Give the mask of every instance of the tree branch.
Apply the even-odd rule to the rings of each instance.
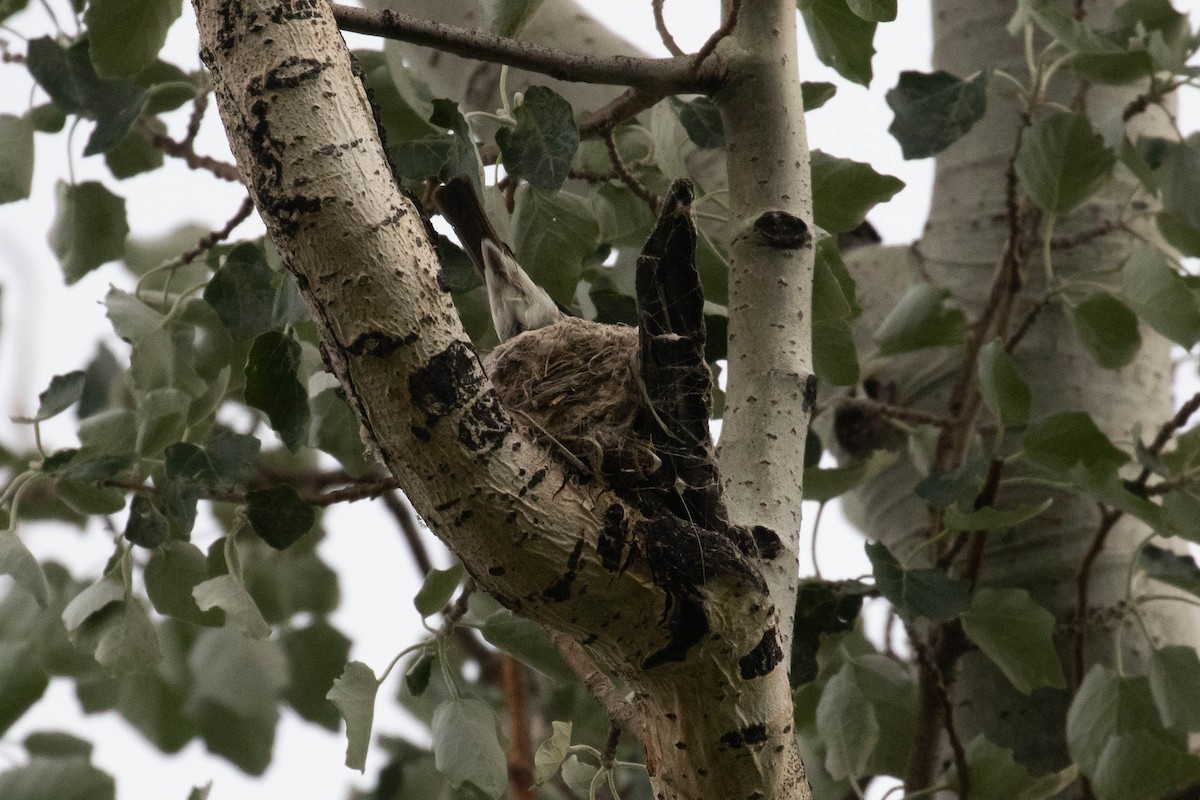
[[[673,56],[685,56],[684,52],[679,46],[670,32],[667,27],[663,13],[663,9],[665,0],[652,0],[652,7],[656,28],[664,45]]]
[[[666,93],[711,92],[718,86],[719,72],[715,69],[696,69],[692,61],[686,58],[655,59],[624,56],[603,57],[565,52],[504,37],[460,27],[438,23],[387,10],[377,12],[334,4],[334,16],[341,29],[430,47],[459,56],[501,64],[544,74],[560,80],[624,86]]]

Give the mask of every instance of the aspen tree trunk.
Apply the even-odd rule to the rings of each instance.
[[[415,507],[462,561],[477,582],[508,607],[569,635],[628,684],[655,796],[664,800],[722,798],[809,799],[795,735],[786,657],[795,578],[795,548],[809,355],[803,316],[790,304],[766,310],[763,321],[793,331],[782,367],[758,380],[764,403],[748,398],[740,407],[749,451],[775,454],[768,440],[791,442],[775,461],[727,483],[730,513],[755,542],[748,546],[670,517],[648,518],[598,481],[578,482],[500,403],[453,310],[423,219],[394,183],[375,128],[373,114],[326,4],[312,0],[196,0],[203,58],[211,71],[217,102],[243,177],[278,249],[307,301],[321,338],[322,355],[359,417],[365,438],[400,481]],[[798,81],[791,68],[764,74],[766,61],[790,63],[795,50],[795,17],[790,0],[749,0],[742,4],[752,42],[735,35],[726,45],[730,82],[761,103],[786,103],[798,112],[777,122],[767,151],[787,163],[773,166],[769,193],[747,190],[766,176],[748,170],[732,205],[745,230],[735,246],[734,274],[752,285],[751,269],[789,278],[795,287],[794,304],[806,305],[813,253],[803,220],[810,207]],[[740,321],[749,347],[758,337],[749,316]],[[797,482],[773,495],[777,473]],[[770,31],[775,38],[766,55],[757,44]],[[699,611],[680,623],[682,603]]]

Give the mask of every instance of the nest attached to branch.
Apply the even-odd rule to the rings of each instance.
[[[505,408],[532,423],[550,448],[560,448],[570,454],[576,465],[595,474],[636,480],[653,474],[661,463],[650,440],[637,432],[646,405],[638,365],[638,330],[626,326],[601,324],[571,317],[547,327],[523,333],[493,349],[484,364]]]

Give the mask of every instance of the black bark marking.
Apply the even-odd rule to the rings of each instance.
[[[502,566],[493,566],[488,569],[488,574],[494,577],[503,577],[506,573],[506,568]]]
[[[759,557],[765,560],[773,560],[783,553],[783,546],[780,538],[772,529],[759,525],[752,527],[751,533],[758,552]]]
[[[542,597],[548,601],[561,602],[569,599],[571,586],[575,580],[584,545],[584,540],[579,538],[568,560],[566,572],[552,585],[542,592]]]
[[[767,727],[762,723],[756,723],[742,728],[742,735],[744,740],[747,745],[762,743],[768,739]]]
[[[810,374],[805,381],[802,403],[802,410],[806,413],[811,413],[816,406],[818,382],[815,374]]]
[[[755,220],[753,228],[759,244],[776,249],[795,250],[806,246],[811,240],[808,225],[799,217],[784,211],[771,211],[761,215]]]
[[[267,72],[264,81],[265,88],[270,90],[295,88],[318,77],[321,73],[332,66],[332,59],[327,58],[323,62],[313,58],[303,57],[293,55],[286,58]]]
[[[269,13],[269,18],[273,23],[280,24],[281,22],[314,18],[317,14],[318,0],[290,0],[273,6]]]
[[[381,358],[386,358],[390,356],[399,348],[407,343],[406,339],[399,338],[383,332],[376,330],[358,336],[346,346],[346,350],[349,354],[357,357],[370,356]]]
[[[272,177],[257,188],[264,206],[268,200],[273,199],[282,182],[283,165],[279,158],[285,147],[283,142],[272,137],[270,133],[270,125],[267,119],[269,103],[259,98],[250,106],[250,113],[254,121],[249,130],[250,136],[250,147],[252,155],[261,168]],[[252,97],[262,93],[258,81],[252,81],[248,89]],[[270,193],[271,197],[262,196],[266,193]]]
[[[476,356],[468,343],[456,340],[441,352],[433,356],[426,365],[414,371],[409,378],[409,392],[414,408],[426,415],[426,425],[431,426],[438,420],[465,405],[478,394],[486,379]]]
[[[540,468],[533,473],[526,485],[526,488],[532,491],[543,481],[548,473],[548,468]]]
[[[741,677],[745,680],[749,680],[767,675],[783,660],[783,653],[778,641],[777,630],[773,627],[767,630],[758,644],[748,653],[739,660],[739,670]]]
[[[610,572],[617,572],[622,566],[621,561],[625,548],[628,535],[628,530],[623,507],[615,503],[607,508],[605,513],[603,525],[597,541],[597,551],[603,567]]]
[[[458,430],[458,440],[469,450],[476,453],[493,452],[501,447],[506,437],[512,430],[512,424],[505,412],[498,395],[494,390],[489,390],[470,404],[459,423]]]
[[[740,731],[735,730],[724,733],[718,740],[731,749],[737,749],[744,746],[744,740]]]

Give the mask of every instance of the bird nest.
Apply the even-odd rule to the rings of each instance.
[[[575,318],[567,318],[553,325],[524,333],[496,347],[485,360],[486,369],[506,409],[530,422],[551,447],[570,454],[568,460],[585,470],[612,478],[641,479],[653,473],[660,463],[649,440],[637,433],[645,409],[644,394],[638,370],[638,330],[625,326],[600,324]]]

